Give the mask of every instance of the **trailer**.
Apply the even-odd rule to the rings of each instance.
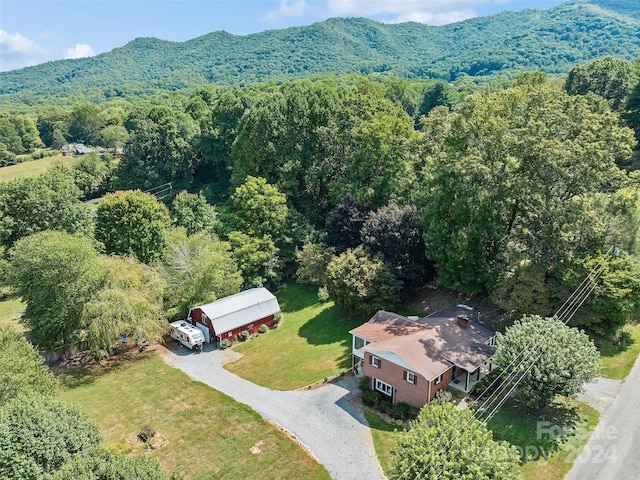
[[[170,337],[179,342],[183,345],[191,349],[202,350],[204,341],[204,337],[201,331],[189,323],[183,320],[181,321],[177,321],[170,323],[171,327]]]

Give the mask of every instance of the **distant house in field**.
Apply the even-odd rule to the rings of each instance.
[[[403,402],[420,407],[434,399],[438,391],[448,387],[465,392],[469,391],[475,383],[492,370],[491,359],[494,353],[495,333],[473,318],[472,309],[460,304],[458,313],[436,313],[423,318],[402,316],[391,312],[379,311],[366,323],[350,331],[352,335],[352,350],[357,372],[371,378],[371,388],[381,393],[385,399],[393,403]]]
[[[265,288],[260,287],[247,290],[215,301],[207,304],[191,308],[188,315],[187,320],[202,331],[206,342],[219,343],[226,339],[231,341],[238,337],[245,329],[251,334],[257,333],[262,323],[269,327],[274,325],[274,315],[281,311],[278,302],[275,296]]]

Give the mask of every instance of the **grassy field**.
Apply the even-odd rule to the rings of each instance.
[[[27,161],[13,165],[0,168],[0,182],[7,181],[28,176],[38,175],[46,170],[55,163],[58,162],[68,167],[76,165],[80,160],[80,158],[68,157],[64,157],[60,154],[55,154],[57,155],[35,160]]]
[[[145,352],[134,359],[116,362],[108,368],[99,366],[60,375],[63,387],[58,397],[84,410],[99,426],[104,438],[104,447],[132,454],[144,454],[158,461],[165,470],[182,474],[185,479],[241,479],[252,478],[285,480],[310,479],[330,480],[328,472],[294,441],[247,406],[236,402],[229,397],[199,382],[192,381],[186,374],[165,364],[156,352]],[[136,440],[136,435],[144,425],[149,425],[169,442],[165,445],[148,452]]]
[[[366,318],[350,316],[330,302],[318,303],[316,289],[292,284],[277,294],[280,306],[284,315],[284,322],[280,327],[252,340],[235,346],[234,350],[243,354],[242,358],[225,366],[229,371],[259,385],[278,390],[290,390],[297,389],[347,370],[351,367],[351,336],[348,331],[364,322]]]
[[[565,403],[561,403],[552,412],[537,416],[528,415],[510,402],[506,403],[488,423],[488,427],[493,431],[495,439],[506,441],[519,448],[522,456],[524,451],[528,461],[522,465],[522,479],[527,480],[561,480],[571,468],[598,422],[599,415],[597,411],[586,404],[575,400]],[[558,426],[570,432],[565,441],[560,443],[554,440],[552,435],[538,435],[538,421],[549,423],[541,424],[540,431],[546,430],[555,433],[560,432]]]
[[[623,331],[628,335],[629,341],[624,349],[619,345],[614,345],[610,339],[594,338],[594,341],[601,355],[602,366],[601,375],[608,378],[615,379],[624,379],[628,374],[635,363],[640,353],[640,323],[626,326]]]
[[[393,449],[395,449],[397,432],[402,431],[403,427],[388,423],[371,410],[365,409],[364,414],[370,426],[376,452],[381,466],[386,476],[389,475],[392,466],[393,458]]]
[[[22,325],[16,320],[16,315],[24,310],[25,306],[19,299],[9,297],[1,301],[0,302],[0,326],[12,325],[21,330],[22,330]]]

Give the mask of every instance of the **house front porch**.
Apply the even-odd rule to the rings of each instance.
[[[460,367],[454,367],[454,377],[448,386],[453,390],[465,393],[469,393],[477,383],[487,375],[492,369],[492,365],[490,360],[488,360],[479,367],[472,371],[467,370]]]

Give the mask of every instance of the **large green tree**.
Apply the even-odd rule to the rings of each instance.
[[[590,229],[595,224],[585,221],[591,196],[599,192],[614,190],[622,185],[622,172],[616,167],[615,159],[628,157],[633,140],[631,130],[620,126],[619,118],[594,96],[572,96],[546,86],[513,88],[494,94],[474,94],[459,103],[453,113],[438,106],[423,122],[423,161],[425,165],[421,209],[428,255],[436,264],[441,281],[445,286],[466,291],[492,290],[500,278],[514,265],[532,263],[548,269],[567,259],[592,250],[598,236]]]
[[[119,452],[113,452],[105,449],[95,448],[87,451],[66,463],[52,475],[51,480],[170,480],[172,477],[162,470],[155,460],[143,456],[131,457]]]
[[[113,256],[105,256],[100,259],[102,278],[100,287],[84,305],[82,312],[82,325],[81,338],[88,343],[94,355],[98,357],[101,350],[108,351],[115,341],[123,336],[155,342],[161,341],[168,328],[162,307],[163,298],[166,291],[166,283],[155,269],[131,257],[125,258]]]
[[[43,350],[53,350],[76,344],[82,325],[82,313],[85,303],[91,299],[100,286],[102,275],[97,253],[90,238],[73,236],[64,232],[46,231],[20,239],[9,252],[10,267],[8,274],[8,282],[26,304],[24,322],[31,332],[31,337],[36,346]]]
[[[399,301],[398,294],[400,290],[400,285],[388,268],[379,257],[372,257],[361,247],[342,253],[328,264],[326,275],[326,287],[329,294],[335,303],[346,310],[363,315],[369,315],[374,313],[378,310],[393,308]]]
[[[8,182],[0,183],[0,245],[9,247],[20,238],[45,230],[59,230],[71,233],[88,234],[91,229],[91,216],[88,208],[80,202],[81,193],[75,183],[71,172],[58,168],[53,168],[37,176],[20,178]]]
[[[217,214],[215,208],[207,202],[206,198],[200,194],[192,194],[182,190],[174,199],[171,205],[171,222],[173,226],[184,228],[189,235],[200,232],[211,232],[215,223]]]
[[[9,326],[0,327],[0,406],[17,396],[40,394],[47,395],[53,392],[57,384],[55,377],[50,373],[38,351],[26,339],[23,334]]]
[[[103,120],[101,114],[101,108],[95,104],[87,103],[80,103],[73,106],[69,118],[68,130],[71,141],[79,142],[83,142],[89,145],[97,145],[100,140],[100,132],[103,127]]]
[[[567,77],[564,86],[565,90],[572,95],[593,93],[602,97],[609,101],[614,110],[618,110],[623,107],[632,89],[638,83],[638,76],[633,64],[625,60],[606,57],[592,62],[577,65],[572,68]]]
[[[548,318],[537,316],[525,316],[506,329],[505,333],[498,333],[496,339],[496,352],[493,360],[496,366],[507,370],[509,374],[514,371],[513,381],[521,380],[518,386],[516,400],[523,405],[540,410],[550,405],[556,395],[571,396],[582,390],[584,383],[592,380],[600,369],[600,357],[595,345],[585,333],[564,323],[564,319]]]
[[[191,307],[207,303],[226,296],[239,292],[243,282],[242,277],[232,253],[230,244],[219,240],[210,234],[199,233],[188,236],[184,230],[177,229],[169,233],[167,251],[161,270],[164,277],[167,281],[169,288],[167,292],[167,314],[171,317],[178,318],[184,318]]]
[[[265,178],[248,176],[243,184],[236,188],[230,199],[230,209],[232,214],[227,222],[237,230],[252,236],[263,238],[268,236],[277,241],[284,231],[288,216],[287,197],[274,186],[267,183]]]
[[[168,209],[152,195],[138,190],[132,191],[120,191],[107,195],[98,207],[95,228],[95,238],[104,244],[106,252],[124,256],[133,255],[143,262],[149,264],[161,259],[166,245],[166,232],[170,222]]]
[[[198,126],[191,117],[179,111],[164,105],[151,108],[148,112],[138,113],[131,121],[133,129],[124,148],[124,153],[118,168],[116,188],[123,189],[139,188],[147,190],[169,182],[178,190],[188,187],[192,180],[194,165],[194,155],[192,142],[198,131]]]
[[[391,480],[416,479],[433,480],[437,479],[448,480],[468,479],[481,480],[516,480],[520,478],[519,455],[515,447],[495,441],[484,423],[474,417],[473,411],[466,409],[459,409],[451,402],[433,402],[421,409],[418,419],[410,422],[410,429],[400,434],[394,454],[393,468],[389,476]]]
[[[98,445],[102,439],[97,427],[89,421],[85,414],[52,398],[34,395],[17,398],[0,409],[0,477],[9,480],[39,480],[47,477],[64,464],[80,454]]]

